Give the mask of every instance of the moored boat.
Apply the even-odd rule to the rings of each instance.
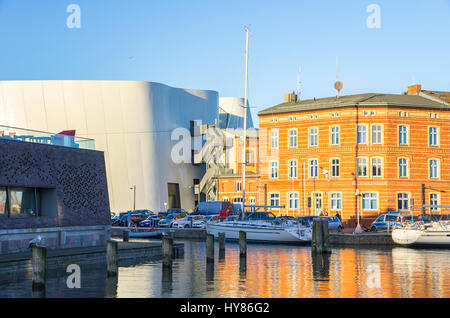
[[[306,226],[298,223],[282,221],[277,218],[270,212],[255,212],[250,214],[245,220],[227,221],[211,223],[207,223],[206,228],[207,232],[217,237],[219,232],[225,233],[226,239],[233,240],[238,240],[240,231],[246,232],[246,237],[247,241],[252,242],[279,243],[298,243],[298,244],[310,242],[312,237],[312,230],[310,226]]]
[[[433,246],[450,247],[450,221],[436,221],[438,222],[422,223],[416,223],[405,227],[395,228],[392,232],[392,239],[396,244],[418,246]]]

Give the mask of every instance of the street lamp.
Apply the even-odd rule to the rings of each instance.
[[[130,190],[133,190],[133,198],[134,196],[133,203],[133,211],[135,211],[136,195],[136,185],[132,186],[134,187],[130,187]]]

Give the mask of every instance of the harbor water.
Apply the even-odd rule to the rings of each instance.
[[[418,249],[398,247],[384,249],[370,248],[333,248],[331,255],[312,256],[310,247],[282,245],[248,244],[247,258],[244,266],[239,257],[239,248],[237,243],[227,243],[225,256],[219,257],[218,245],[216,241],[214,266],[207,265],[206,260],[205,242],[184,240],[185,246],[184,256],[174,259],[172,269],[163,271],[161,260],[142,260],[120,262],[118,278],[106,278],[106,263],[79,262],[81,284],[80,288],[69,288],[67,284],[68,274],[66,270],[68,264],[61,264],[56,268],[49,270],[45,295],[31,294],[31,273],[11,275],[0,275],[0,297],[129,297],[164,298],[173,297],[208,297],[317,298],[367,298],[427,297],[445,298],[450,297],[450,251],[446,249]]]

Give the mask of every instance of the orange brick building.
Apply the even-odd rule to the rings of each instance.
[[[356,217],[371,218],[381,213],[400,210],[405,213],[420,213],[423,205],[450,205],[450,93],[422,91],[420,85],[408,88],[408,94],[399,95],[389,94],[364,94],[300,101],[295,101],[295,95],[288,94],[285,103],[269,108],[258,113],[260,126],[259,135],[259,170],[247,180],[246,198],[252,198],[256,204],[285,205],[285,209],[271,210],[277,214],[297,216],[316,215],[325,210],[329,215],[340,213],[345,221]],[[237,184],[241,179],[240,175],[219,177],[219,199],[231,199],[240,197]],[[432,210],[446,212],[442,207]]]

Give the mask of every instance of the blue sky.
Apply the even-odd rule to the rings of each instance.
[[[221,96],[244,96],[245,26],[250,26],[249,101],[254,108],[253,113],[282,102],[283,94],[297,89],[297,66],[302,68],[302,98],[325,97],[334,95],[336,55],[339,60],[339,78],[345,84],[341,94],[349,94],[369,92],[401,93],[414,81],[422,84],[425,89],[450,90],[450,0],[412,1],[400,0],[378,1],[323,1],[185,0],[160,1],[144,0],[0,0],[0,80],[48,79],[87,79],[156,81],[177,87],[217,90]],[[65,23],[69,14],[65,9],[73,2],[81,7],[81,29],[69,29]],[[370,14],[366,10],[370,4],[378,4],[381,10],[381,29],[367,28],[366,21]]]

